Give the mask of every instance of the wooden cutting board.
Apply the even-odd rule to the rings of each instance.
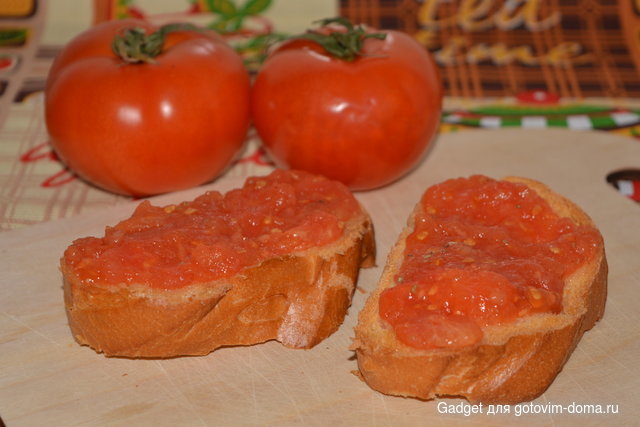
[[[604,181],[607,173],[620,168],[640,166],[640,142],[603,133],[556,130],[485,130],[443,134],[420,167],[406,178],[386,188],[356,195],[372,215],[377,233],[378,267],[362,272],[352,307],[340,330],[312,350],[289,350],[274,342],[249,347],[221,349],[207,356],[157,360],[133,360],[105,357],[75,343],[66,324],[58,260],[67,245],[77,237],[102,234],[104,227],[130,215],[135,203],[88,215],[0,234],[0,415],[8,426],[95,424],[146,425],[268,424],[340,425],[457,424],[495,425],[516,422],[526,424],[632,425],[640,414],[637,389],[640,384],[640,314],[637,306],[640,299],[640,206],[620,195]],[[446,178],[481,173],[498,178],[509,174],[537,178],[578,203],[592,216],[604,235],[610,266],[608,302],[605,317],[585,335],[567,364],[550,388],[534,402],[507,408],[510,413],[492,414],[489,407],[474,407],[459,399],[449,399],[426,402],[386,396],[372,391],[352,373],[357,365],[349,348],[357,315],[370,291],[375,287],[388,251],[423,189]],[[201,188],[161,197],[153,203],[161,204],[190,199],[205,190]],[[225,190],[241,184],[238,179],[222,179],[206,188]],[[583,415],[600,410],[613,413]]]

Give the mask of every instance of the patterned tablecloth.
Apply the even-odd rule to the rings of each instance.
[[[234,32],[234,45],[252,60],[257,35],[273,32],[289,34],[303,31],[313,20],[338,14],[379,27],[400,29],[408,32],[433,53],[440,66],[447,95],[440,132],[451,132],[477,128],[517,127],[524,128],[557,127],[611,132],[640,138],[640,107],[635,99],[640,95],[640,47],[637,35],[640,25],[638,1],[616,1],[547,2],[543,1],[466,2],[354,0],[330,1],[319,0],[223,1],[197,0],[99,0],[79,2],[71,0],[5,0],[0,3],[0,230],[5,231],[130,201],[127,197],[111,194],[91,186],[77,178],[62,165],[50,149],[43,119],[43,88],[48,68],[61,46],[74,35],[98,21],[134,16],[156,21],[189,20],[226,32],[234,18],[244,30],[240,43]],[[260,148],[258,139],[251,134],[243,156],[226,174],[244,176],[266,172],[272,167]],[[612,177],[621,191],[633,198],[640,199],[640,159],[631,159],[630,168]],[[235,14],[221,14],[221,7],[231,8]],[[254,8],[251,14],[242,13],[250,4]]]

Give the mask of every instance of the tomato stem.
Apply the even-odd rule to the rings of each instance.
[[[344,27],[345,31],[331,31],[328,33],[324,33],[316,31],[312,31],[293,37],[310,40],[319,44],[331,55],[339,59],[347,61],[352,61],[363,55],[362,51],[364,40],[368,38],[384,40],[386,37],[386,33],[371,33],[367,32],[363,25],[354,26],[352,22],[348,19],[343,17],[337,17],[333,18],[326,18],[313,23],[320,23],[321,28],[326,28],[334,24]]]
[[[199,31],[200,29],[194,25],[186,23],[175,23],[162,26],[152,34],[146,34],[144,29],[137,27],[124,29],[121,33],[116,35],[112,43],[112,49],[116,55],[126,63],[132,64],[145,63],[156,63],[155,58],[162,53],[166,35],[171,32],[182,31]]]

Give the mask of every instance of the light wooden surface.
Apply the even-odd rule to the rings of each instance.
[[[640,414],[637,388],[640,384],[640,314],[637,306],[640,299],[640,206],[623,197],[604,181],[608,171],[640,164],[640,141],[602,133],[555,130],[482,130],[442,135],[420,167],[409,176],[386,189],[356,194],[374,218],[378,248],[378,267],[362,272],[352,307],[341,330],[311,350],[289,350],[274,342],[243,348],[224,348],[204,357],[179,358],[168,360],[133,360],[105,357],[75,343],[66,325],[58,260],[67,245],[77,237],[102,234],[104,227],[130,215],[134,204],[79,217],[0,234],[0,416],[8,426],[63,425],[290,425],[472,425],[530,424],[535,425],[633,425]],[[509,408],[510,414],[489,415],[487,407],[475,408],[476,415],[442,413],[465,401],[454,399],[427,402],[384,396],[373,391],[352,374],[357,365],[349,348],[357,314],[377,280],[389,249],[424,188],[443,179],[477,173],[493,176],[520,175],[538,179],[580,204],[594,219],[604,235],[610,265],[609,295],[605,317],[582,339],[569,362],[548,390],[530,405]],[[189,199],[202,192],[202,188],[160,197],[157,204]],[[239,184],[236,178],[223,180],[206,187],[225,190]],[[618,414],[569,414],[598,408],[616,410]],[[473,410],[468,404],[457,409]]]

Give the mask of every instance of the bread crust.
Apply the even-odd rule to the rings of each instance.
[[[446,396],[464,397],[472,403],[511,404],[532,400],[544,392],[560,371],[585,331],[591,328],[604,313],[607,290],[607,263],[603,243],[599,246],[597,256],[574,273],[565,283],[562,312],[557,314],[540,314],[519,319],[509,325],[485,327],[483,340],[477,345],[460,351],[445,350],[418,350],[405,345],[397,340],[392,328],[380,318],[378,307],[380,293],[394,284],[393,278],[402,261],[406,238],[412,230],[417,207],[391,252],[377,288],[369,298],[359,316],[353,347],[357,356],[359,375],[374,389],[385,394],[417,398],[426,400]],[[591,219],[576,205],[539,182],[524,178],[509,177],[505,180],[524,183],[545,199],[559,216],[568,217],[578,224],[594,225]]]
[[[291,348],[311,348],[338,329],[343,321],[351,301],[360,268],[374,266],[375,244],[373,227],[369,215],[364,212],[345,225],[345,234],[337,241],[322,247],[267,260],[227,280],[189,285],[176,290],[161,290],[140,286],[101,286],[83,284],[74,274],[62,258],[61,267],[64,283],[64,300],[70,328],[76,340],[107,356],[138,358],[166,358],[190,355],[205,355],[222,346],[252,345],[274,339]]]

